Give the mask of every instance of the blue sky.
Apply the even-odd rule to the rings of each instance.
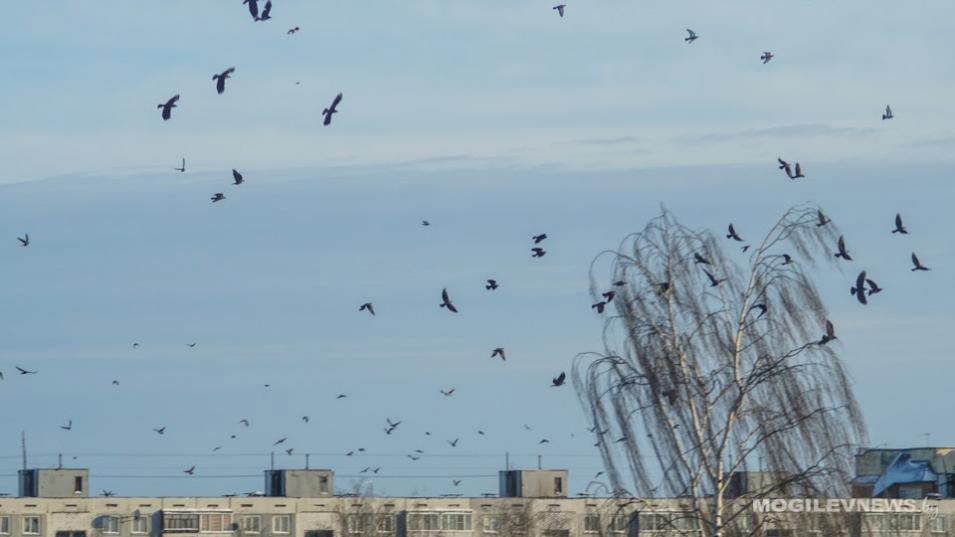
[[[918,9],[891,3],[631,3],[569,4],[563,20],[545,3],[382,2],[378,5],[275,0],[274,21],[254,24],[240,2],[101,3],[51,2],[42,13],[23,3],[7,8],[12,25],[0,37],[5,50],[0,131],[0,230],[9,240],[2,262],[0,406],[19,409],[3,420],[5,447],[0,453],[0,491],[14,491],[21,429],[26,431],[34,463],[51,465],[62,451],[68,463],[92,468],[95,488],[126,494],[214,494],[261,489],[261,477],[190,479],[105,477],[125,475],[175,476],[194,463],[201,475],[259,475],[276,438],[347,477],[367,466],[383,466],[375,491],[394,494],[494,491],[506,451],[517,464],[570,467],[574,493],[601,467],[573,390],[547,387],[577,352],[599,350],[602,321],[590,311],[588,269],[592,258],[658,214],[661,202],[690,225],[722,231],[730,220],[744,236],[762,233],[787,206],[809,200],[822,204],[844,231],[858,261],[848,268],[818,272],[875,444],[937,443],[955,444],[944,424],[948,412],[925,394],[946,393],[951,354],[942,333],[951,325],[953,242],[949,239],[954,106],[946,94],[955,74],[939,57],[955,7],[945,2],[921,2]],[[886,292],[864,310],[846,292],[859,268],[867,268]],[[809,178],[793,184],[774,168],[777,155],[802,162]],[[320,110],[341,90],[345,97],[331,127],[321,128]],[[183,96],[170,121],[162,122],[155,105],[177,92]],[[455,317],[436,307],[442,287],[448,287],[462,312]],[[547,231],[547,257],[530,259],[529,237]],[[211,75],[235,65],[224,96],[216,95]],[[890,236],[894,213],[903,212],[912,235]],[[914,249],[933,272],[911,274],[907,257]],[[400,478],[385,475],[470,475],[455,489],[448,478]],[[392,437],[382,432],[386,417],[405,421]],[[35,378],[12,375],[14,364],[41,371]],[[246,174],[246,185],[230,187],[233,166]],[[356,312],[364,301],[375,302],[377,318]],[[508,363],[489,360],[496,346],[507,348]],[[416,448],[433,455],[415,463],[403,456]],[[691,46],[682,41],[687,26],[702,36]],[[278,465],[301,466],[302,459],[281,454]],[[889,102],[898,117],[885,123],[879,116]],[[489,276],[502,282],[495,294],[482,288]],[[14,239],[27,231],[34,242],[25,250]],[[764,49],[777,55],[767,66],[758,61]],[[220,205],[207,202],[219,190],[229,197]],[[189,173],[170,171],[185,155]],[[361,446],[368,456],[342,457]],[[73,432],[57,428],[72,418]],[[456,386],[452,399],[438,392]]]

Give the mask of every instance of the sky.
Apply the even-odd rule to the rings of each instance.
[[[507,452],[513,466],[569,468],[571,494],[584,490],[601,465],[574,389],[548,387],[580,352],[601,350],[602,319],[590,310],[590,261],[667,208],[689,226],[721,232],[731,220],[743,236],[760,236],[789,205],[818,202],[844,231],[856,261],[841,270],[820,266],[817,282],[825,295],[874,445],[955,444],[946,407],[930,394],[947,394],[951,351],[943,335],[953,322],[954,217],[949,214],[955,107],[948,95],[955,72],[933,52],[944,49],[952,3],[829,2],[633,2],[569,3],[562,19],[543,2],[326,2],[274,0],[273,21],[254,23],[241,2],[86,3],[51,0],[42,12],[22,2],[6,8],[10,25],[0,36],[4,82],[0,87],[0,244],[1,409],[0,492],[15,492],[21,431],[26,432],[30,464],[90,467],[93,489],[128,495],[218,494],[261,490],[273,448],[277,468],[305,465],[334,468],[340,490],[371,486],[382,495],[495,492]],[[864,309],[848,294],[848,286],[863,267],[887,290]],[[808,178],[793,183],[774,167],[777,156],[801,162]],[[331,126],[321,126],[321,111],[339,91],[345,95]],[[545,258],[530,258],[531,235],[547,232]],[[211,76],[235,65],[224,95],[216,94]],[[171,120],[163,122],[155,105],[181,93]],[[454,316],[436,306],[445,286],[462,312]],[[896,211],[903,213],[911,235],[890,235]],[[932,272],[910,273],[910,252],[915,251]],[[231,168],[242,170],[246,184],[231,186]],[[396,433],[384,435],[386,419],[403,421]],[[489,359],[499,345],[507,348],[507,362]],[[375,303],[375,318],[357,310],[367,300]],[[360,472],[367,466],[383,468],[372,481]],[[39,371],[35,376],[15,376],[15,365]],[[487,277],[502,283],[493,294],[483,288]],[[688,27],[701,37],[693,44],[682,41]],[[758,60],[765,49],[776,55],[766,66]],[[418,462],[405,457],[417,448],[427,455]],[[213,192],[226,193],[224,203],[208,203]],[[25,249],[15,239],[26,232],[32,241]],[[887,103],[897,117],[880,120]],[[187,173],[172,171],[185,157]],[[181,474],[195,463],[197,477]]]

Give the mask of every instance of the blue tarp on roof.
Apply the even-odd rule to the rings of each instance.
[[[878,496],[893,485],[901,483],[906,483],[937,482],[938,476],[932,469],[928,461],[912,461],[910,453],[900,453],[892,462],[876,482],[873,489],[873,496]]]

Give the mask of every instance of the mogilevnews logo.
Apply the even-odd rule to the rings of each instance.
[[[831,499],[813,499],[809,498],[789,499],[754,499],[750,509],[757,513],[908,513],[924,513],[934,519],[938,514],[938,505],[936,501],[930,500],[866,498]]]

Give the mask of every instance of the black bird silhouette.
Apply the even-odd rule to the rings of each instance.
[[[198,344],[195,342],[193,343],[187,344],[188,347],[193,348]]]
[[[32,374],[36,374],[38,372],[34,371],[27,370],[18,366],[14,366],[19,372],[22,375]]]
[[[852,259],[847,250],[845,244],[844,237],[840,235],[837,245],[838,250],[834,257],[840,257],[850,262]]]
[[[827,319],[825,325],[826,332],[821,338],[818,343],[821,345],[827,344],[827,343],[837,339],[836,335],[835,335],[833,323]]]
[[[885,111],[882,115],[882,120],[892,119],[894,116],[891,109],[889,105],[887,105],[885,109]]]
[[[212,452],[216,452],[222,449],[222,446],[217,446],[213,448]]]
[[[706,275],[710,281],[712,287],[716,287],[722,282],[726,281],[726,278],[721,279],[717,279],[714,275],[705,269],[702,270]]]
[[[609,291],[602,293],[602,295],[607,303],[611,302],[615,296],[615,292],[613,291]]]
[[[288,454],[287,455],[291,456],[294,450],[294,448],[289,448],[284,451]]]
[[[531,249],[533,253],[532,257],[538,258],[543,257],[546,253],[546,252],[543,248],[537,247],[535,247]]]
[[[612,283],[613,286],[621,287],[626,285],[626,281],[622,280],[617,280]]]
[[[194,475],[194,473],[196,468],[195,464],[188,469],[184,470],[184,474],[185,473],[189,475]]]
[[[783,265],[787,265],[792,263],[792,257],[788,254],[783,253],[785,254],[782,254],[783,260],[782,266]]]
[[[419,459],[421,458],[420,456],[410,455],[410,454],[406,456],[413,461],[421,460]]]
[[[25,247],[29,246],[30,242],[29,234],[25,234],[24,237],[17,237],[18,241],[21,243],[21,247]]]
[[[68,422],[68,425],[64,426],[60,426],[60,428],[64,430],[69,431],[72,429],[72,422],[71,418]]]
[[[222,193],[216,193],[210,198],[213,203],[226,199],[225,195]]]
[[[564,15],[564,11],[566,7],[566,4],[560,4],[553,7],[552,10],[557,10],[561,19]]]
[[[765,64],[769,62],[774,56],[771,51],[764,51],[760,58],[761,59],[763,64]]]
[[[455,388],[452,388],[448,390],[440,390],[440,391],[444,396],[448,397],[452,396],[455,391]]]
[[[138,348],[140,346],[138,342],[134,342],[132,345],[133,348]]]
[[[251,16],[252,16],[253,20],[257,20],[259,15],[259,11],[257,2],[259,0],[243,0],[243,4],[248,4],[248,8]]]
[[[163,435],[166,429],[166,425],[162,427],[152,429],[158,434]]]
[[[879,287],[877,283],[872,280],[867,278],[866,281],[869,287],[868,291],[868,295],[876,294],[882,291],[882,288]]]
[[[448,441],[448,444],[452,447],[456,447],[459,441],[459,438],[457,438],[452,441]]]
[[[539,445],[541,444],[550,443],[550,441],[548,439],[544,438],[545,439],[541,439],[538,443]]]
[[[111,384],[115,386],[119,386],[120,384],[120,382],[119,381],[114,379]]]
[[[694,31],[690,29],[686,29],[688,36],[684,39],[687,43],[691,43],[697,39],[699,39],[697,35]]]
[[[301,29],[297,26],[292,28],[291,28],[287,31],[287,35],[291,35],[299,31]]]
[[[185,160],[183,156],[182,161],[182,165],[183,166],[174,168],[174,170],[181,172],[185,172],[186,168],[185,164]]]
[[[301,418],[303,422],[308,423],[310,420],[309,416],[305,415],[307,416],[302,416],[302,418]]]
[[[372,303],[369,302],[362,304],[359,309],[359,311],[363,311],[367,310],[370,314],[374,316],[375,314],[374,309]]]
[[[477,434],[482,436],[486,434],[485,433],[483,430],[477,430]]]
[[[867,303],[867,298],[865,286],[866,286],[866,271],[862,270],[858,275],[854,286],[850,288],[850,294],[855,295],[857,299],[861,304],[866,305]]]
[[[711,262],[709,260],[698,253],[694,253],[694,263],[700,263],[708,265],[711,265]]]
[[[273,443],[273,447],[274,446],[284,443],[287,439],[287,437],[283,437]]]
[[[238,423],[245,426],[245,427],[249,427],[250,425],[250,423],[248,419],[240,419]]]
[[[825,225],[831,222],[831,219],[827,218],[821,210],[817,210],[817,227],[820,227]]]
[[[491,358],[493,358],[498,356],[503,360],[501,361],[506,361],[506,358],[504,348],[495,348],[492,352]]]
[[[486,287],[485,285],[486,290],[496,290],[499,286],[495,279],[488,279],[487,282]]]
[[[400,420],[398,421],[393,422],[389,419],[391,418],[386,418],[386,422],[391,428],[395,428],[399,426],[402,422]],[[363,451],[363,449],[359,449],[359,451]]]
[[[931,270],[931,269],[921,264],[920,260],[918,258],[914,252],[911,254],[911,259],[914,266],[910,271],[927,271]]]
[[[235,169],[232,169],[232,173],[234,181],[233,185],[239,185],[243,183],[244,181],[243,175]]]
[[[114,496],[114,495],[113,491],[107,490],[103,490],[101,493],[102,496],[106,497],[110,497]]]
[[[891,231],[893,234],[897,233],[904,234],[908,234],[908,232],[902,221],[901,215],[898,212],[895,217],[895,229]]]
[[[456,487],[461,484],[461,480],[452,480],[453,485]]]
[[[558,376],[552,379],[552,386],[550,387],[559,387],[565,384],[566,376],[565,372],[561,372]]]
[[[593,303],[591,307],[596,310],[598,314],[602,314],[605,310],[606,302],[601,301],[594,304]]]
[[[741,247],[741,250],[744,254],[750,247],[750,245],[745,245]]]
[[[270,13],[272,8],[272,4],[271,0],[267,0],[265,4],[262,12],[260,16],[256,18],[256,21],[265,21],[271,19]]]
[[[768,309],[766,305],[762,303],[757,303],[759,304],[753,304],[750,309],[750,311],[756,309],[760,310],[760,313],[758,314],[757,319],[761,317],[766,313]]]
[[[548,238],[546,233],[541,233],[543,234],[536,235],[532,237],[534,244],[538,244],[544,240]]]
[[[422,221],[421,225],[424,227],[430,226],[432,224],[427,220],[422,220]]]
[[[216,89],[218,94],[223,94],[225,90],[225,82],[231,75],[235,71],[235,67],[231,67],[218,74],[213,75],[212,80],[216,82]]]
[[[447,309],[452,312],[457,313],[458,311],[457,309],[451,301],[447,292],[446,287],[442,292],[442,302],[439,306]]]
[[[743,239],[736,232],[732,223],[730,223],[728,227],[728,233],[726,237],[743,243]]]
[[[343,93],[339,93],[334,99],[331,105],[323,110],[324,120],[322,124],[326,126],[331,123],[332,115],[338,112],[337,109],[338,104],[342,101]]]
[[[181,95],[176,94],[165,102],[157,105],[157,107],[162,109],[161,115],[163,120],[169,120],[171,116],[171,109],[177,107],[177,103]]]

